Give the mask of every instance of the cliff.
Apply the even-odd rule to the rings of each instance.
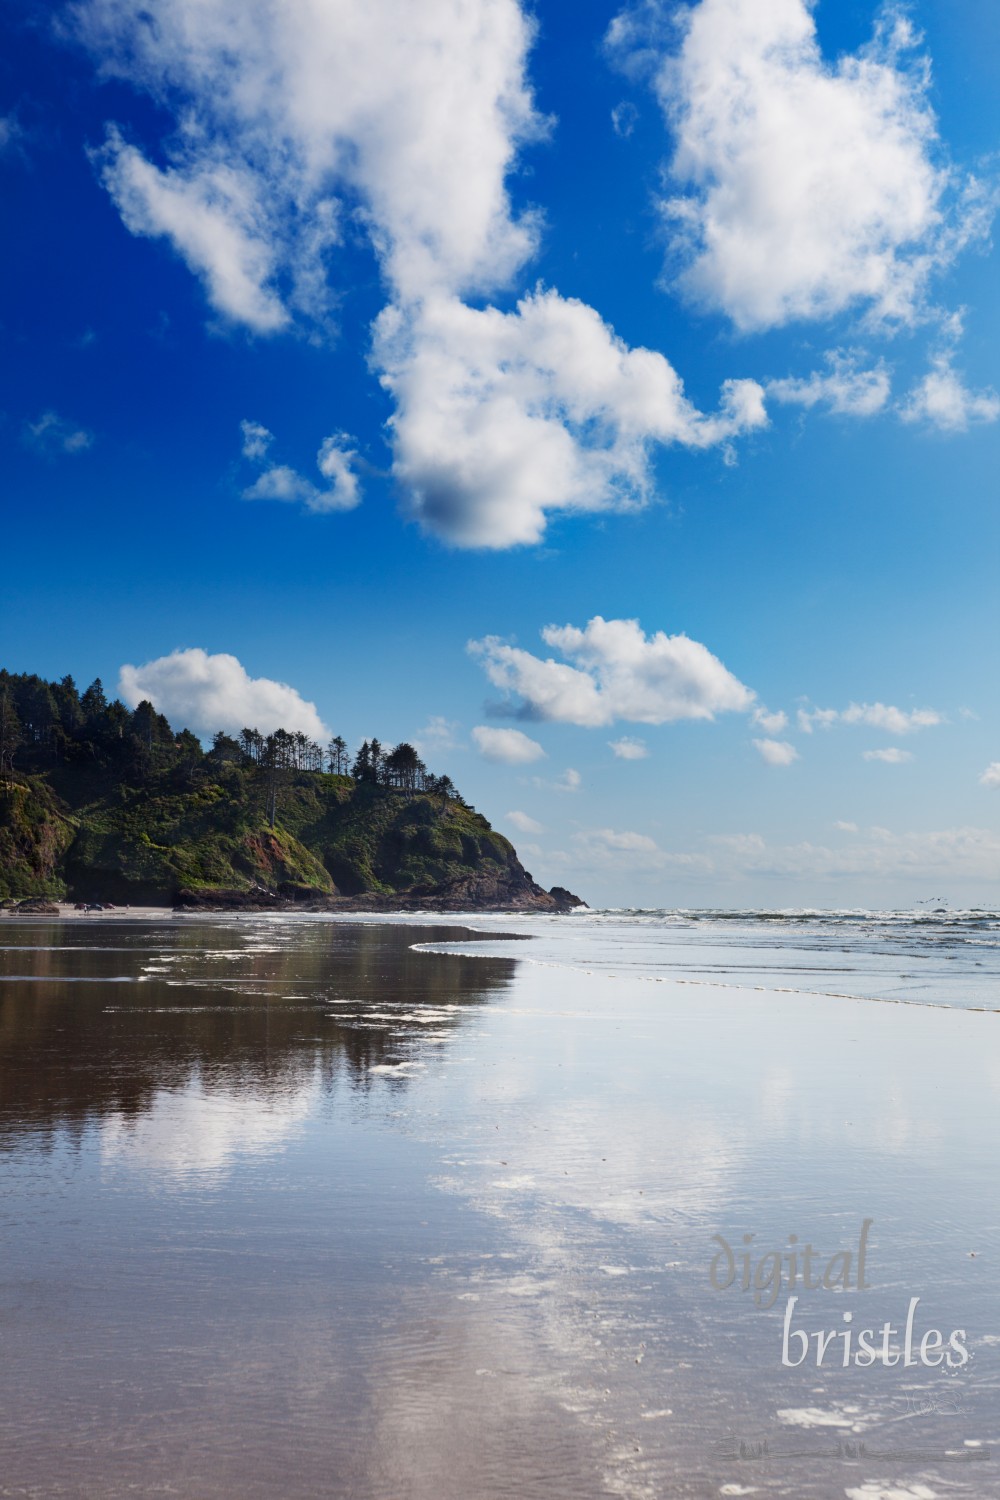
[[[88,729],[86,720],[72,733],[32,733],[0,775],[0,900],[46,897],[135,905],[175,903],[193,908],[272,907],[295,903],[312,907],[565,910],[582,903],[562,888],[546,893],[523,868],[512,845],[443,778],[431,777],[409,745],[394,752],[402,785],[386,784],[378,765],[393,766],[392,756],[366,756],[361,748],[361,776],[296,765],[286,748],[280,760],[264,747],[256,759],[222,734],[208,753],[186,730],[178,735],[146,704],[130,716],[120,705],[105,705]],[[326,764],[317,746],[307,756],[316,767]],[[32,679],[6,678],[17,688]]]

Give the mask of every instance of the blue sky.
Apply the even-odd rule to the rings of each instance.
[[[276,715],[347,737],[412,738],[516,844],[538,879],[572,885],[595,904],[844,905],[1000,900],[1000,719],[996,694],[1000,298],[990,237],[997,187],[995,78],[1000,16],[985,0],[926,0],[905,10],[836,0],[701,0],[693,6],[458,0],[157,1],[85,0],[72,7],[8,6],[0,72],[0,173],[11,229],[3,241],[1,437],[6,478],[2,657],[10,669],[117,682],[202,733]]]

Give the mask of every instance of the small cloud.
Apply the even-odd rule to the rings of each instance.
[[[901,748],[893,746],[887,748],[870,750],[863,752],[863,758],[867,761],[873,761],[888,764],[900,764],[910,761],[914,758],[912,753]]]
[[[582,778],[579,772],[572,768],[567,768],[561,777],[554,780],[548,780],[535,776],[532,780],[532,785],[541,790],[553,791],[561,793],[572,793],[578,791],[582,783]]]
[[[805,378],[788,378],[772,380],[765,385],[766,393],[781,404],[796,404],[808,409],[821,405],[834,414],[861,417],[872,416],[883,410],[888,402],[891,386],[890,373],[882,360],[870,368],[860,368],[857,356],[837,349],[826,355],[829,368],[824,371],[815,371]]]
[[[317,468],[328,484],[324,489],[287,465],[275,465],[264,470],[253,483],[243,490],[243,498],[250,500],[270,500],[289,503],[300,502],[307,510],[317,513],[352,510],[358,506],[362,496],[358,477],[353,467],[358,456],[347,433],[337,433],[325,438],[316,456]],[[259,423],[244,420],[241,424],[244,457],[255,462],[264,462],[274,436]]]
[[[754,739],[753,744],[764,761],[769,765],[776,767],[784,767],[790,765],[799,758],[798,752],[790,742],[771,739]]]
[[[273,439],[273,434],[264,426],[257,422],[245,419],[241,421],[240,426],[243,436],[242,452],[244,457],[250,460],[263,460]]]
[[[26,422],[24,426],[24,439],[27,444],[49,457],[61,453],[71,455],[87,451],[93,444],[93,435],[89,431],[63,419],[49,409],[34,422]]]
[[[859,832],[859,826],[855,822],[838,820],[834,822],[833,827],[837,830],[842,832],[853,833],[855,834]]]
[[[458,740],[459,722],[449,720],[443,716],[436,715],[430,717],[428,721],[413,739],[414,746],[423,754],[457,749],[461,748]]]
[[[775,735],[781,733],[788,726],[788,716],[782,711],[770,712],[762,705],[755,709],[752,715],[752,722],[760,727],[769,735]]]
[[[930,370],[912,391],[899,410],[900,419],[908,423],[926,423],[945,433],[964,433],[973,424],[995,422],[1000,416],[1000,396],[991,388],[973,392],[965,385],[961,376],[953,367],[953,354],[950,349],[932,357]]]
[[[622,851],[658,852],[658,846],[652,837],[631,831],[617,831],[607,828],[586,831],[573,836],[576,842],[591,844],[598,844],[608,849]]]
[[[522,811],[514,810],[508,812],[505,816],[507,821],[522,833],[531,834],[540,834],[545,830],[542,825]]]
[[[627,760],[640,760],[648,757],[649,752],[644,740],[625,736],[617,740],[608,742],[616,758]]]
[[[802,732],[811,733],[814,727],[828,729],[837,724],[855,725],[860,724],[879,729],[895,735],[903,735],[922,728],[938,726],[944,722],[944,716],[933,709],[902,710],[894,706],[877,702],[873,704],[851,704],[843,711],[829,709],[797,710],[798,727]]]
[[[640,113],[634,103],[626,100],[621,102],[611,110],[611,120],[613,129],[616,135],[623,139],[627,139],[632,135]]]
[[[959,716],[964,720],[978,721],[980,716],[976,711],[968,707],[964,706],[959,709]]]
[[[995,789],[1000,787],[1000,761],[995,761],[989,765],[979,778],[980,784],[988,788]]]
[[[23,133],[13,113],[5,116],[0,116],[0,155],[4,154],[15,146]]]
[[[489,761],[511,765],[524,765],[545,757],[545,751],[540,744],[516,729],[475,726],[472,731],[472,738],[481,755]]]

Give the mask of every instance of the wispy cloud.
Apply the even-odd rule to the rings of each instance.
[[[814,371],[804,379],[788,377],[767,382],[765,389],[768,396],[780,403],[798,405],[809,410],[820,405],[835,414],[857,417],[870,417],[886,409],[891,390],[891,375],[885,363],[880,360],[870,367],[862,367],[859,356],[838,350],[827,353],[827,369]]]
[[[800,709],[797,714],[798,728],[805,733],[812,733],[815,728],[827,730],[837,725],[863,725],[883,730],[894,735],[903,735],[925,728],[938,726],[945,722],[943,714],[931,709],[904,710],[894,706],[877,702],[873,704],[850,704],[845,710],[821,709]]]
[[[60,417],[55,411],[45,411],[37,420],[25,422],[23,430],[24,441],[31,447],[48,456],[54,456],[58,454],[73,455],[85,452],[93,446],[94,438],[90,431]]]
[[[273,465],[264,469],[242,492],[244,499],[300,503],[309,511],[323,513],[348,511],[358,507],[362,498],[360,482],[355,468],[358,456],[351,437],[345,433],[336,433],[324,440],[316,456],[317,469],[327,482],[325,487],[319,486],[296,470],[285,465]],[[243,436],[242,452],[246,459],[264,464],[274,437],[262,424],[245,420],[240,423]]]
[[[575,768],[567,768],[559,777],[549,780],[536,776],[531,779],[531,784],[539,790],[550,791],[561,793],[576,793],[581,787],[584,781],[581,775]]]

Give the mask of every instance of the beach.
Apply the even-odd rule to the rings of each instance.
[[[916,925],[859,918],[768,927],[610,914],[562,918],[158,918],[4,922],[2,941],[0,1172],[3,1178],[3,1494],[88,1495],[530,1497],[775,1495],[908,1500],[991,1491],[999,1439],[997,1213],[992,1193],[1000,1068],[992,920]],[[843,1335],[866,1329],[883,1355],[867,1364]]]

